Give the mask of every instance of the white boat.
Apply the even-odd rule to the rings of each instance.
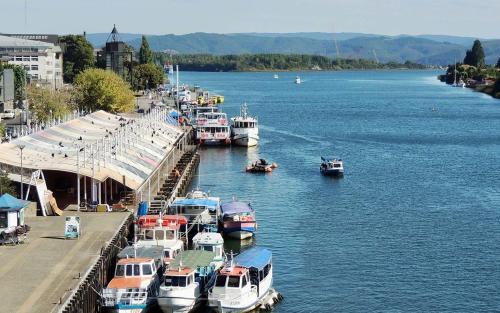
[[[104,300],[103,306],[109,311],[119,313],[141,313],[146,312],[151,306],[155,304],[159,291],[160,281],[157,271],[158,269],[154,259],[150,258],[126,258],[118,261],[115,268],[115,273],[114,277],[103,291],[102,299]]]
[[[301,78],[298,76],[296,76],[295,80],[295,84],[301,84]]]
[[[220,233],[214,232],[203,231],[198,233],[193,237],[192,241],[194,250],[207,251],[212,252],[215,254],[211,265],[217,270],[223,266],[225,261],[224,250],[223,246],[224,242],[222,235]]]
[[[274,74],[273,78],[275,79],[279,79],[279,78],[278,74]]]
[[[259,138],[258,123],[257,119],[248,115],[248,109],[246,104],[243,104],[240,109],[240,115],[232,118],[231,121],[231,130],[232,142],[237,145],[244,146],[248,147],[257,145]]]
[[[222,313],[235,313],[248,312],[261,307],[268,309],[282,297],[272,287],[272,254],[269,250],[258,247],[253,247],[246,250],[229,263],[225,268],[221,270],[217,276],[214,287],[209,290],[208,299],[208,303],[211,308],[217,312]]]
[[[192,310],[200,304],[201,300],[206,293],[208,288],[212,286],[215,278],[216,269],[212,266],[215,254],[210,251],[196,250],[182,251],[172,263],[170,269],[164,273],[164,283],[160,286],[160,290],[158,298],[158,304],[164,313],[186,313]]]
[[[230,127],[228,122],[226,113],[218,112],[209,112],[205,113],[198,113],[195,122],[195,130],[196,128],[195,137],[196,141],[200,144],[209,145],[229,145],[231,141],[230,138]]]
[[[208,195],[208,193],[198,190],[190,191],[185,197],[177,197],[169,207],[173,214],[185,216],[189,222],[193,222],[196,220],[203,224],[217,225],[217,216],[220,210],[220,197],[212,197]]]
[[[343,161],[340,159],[335,158],[331,159],[326,159],[322,157],[321,158],[322,162],[320,166],[320,171],[323,175],[330,176],[342,176],[344,173]]]

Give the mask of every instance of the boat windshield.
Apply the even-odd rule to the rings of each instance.
[[[218,287],[224,287],[226,283],[226,280],[227,276],[217,276],[216,282],[215,286]]]
[[[332,166],[335,168],[340,168],[341,166],[341,165],[337,163]]]
[[[165,286],[180,287],[185,287],[186,285],[186,277],[184,276],[166,276],[165,281]]]
[[[124,276],[125,270],[125,266],[123,265],[118,265],[115,272],[115,276],[120,277]]]
[[[215,247],[208,245],[203,245],[199,247],[199,250],[207,251],[212,252],[215,250],[213,248]]]
[[[238,276],[229,276],[228,278],[228,282],[227,287],[236,288],[240,287],[239,286],[240,277]]]

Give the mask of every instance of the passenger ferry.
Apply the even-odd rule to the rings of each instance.
[[[205,298],[208,288],[212,286],[216,275],[216,271],[213,265],[215,253],[201,250],[184,251],[178,255],[172,263],[171,267],[164,275],[164,282],[160,287],[160,292],[158,298],[158,304],[163,312],[168,313],[174,313],[189,312],[202,303],[201,299]]]
[[[232,142],[237,145],[250,147],[251,146],[256,146],[258,142],[259,138],[258,131],[258,123],[257,119],[248,115],[248,109],[246,104],[243,104],[240,109],[240,115],[231,119],[231,130]]]
[[[343,161],[340,159],[335,158],[331,159],[326,159],[322,157],[321,158],[322,162],[320,166],[320,171],[323,175],[330,176],[343,176],[344,172]]]
[[[199,190],[195,190],[186,194],[186,197],[178,197],[170,206],[170,210],[172,213],[181,215],[186,217],[190,223],[195,222],[195,221],[202,224],[210,224],[217,225],[217,216],[220,210],[220,198],[208,196],[208,193]]]
[[[152,305],[156,303],[156,298],[159,292],[160,280],[158,273],[158,268],[153,258],[126,258],[118,261],[115,268],[115,275],[103,292],[104,307],[109,311],[119,313],[139,313],[146,312]]]
[[[209,306],[217,312],[222,313],[233,313],[248,312],[261,307],[270,310],[272,305],[278,302],[283,297],[272,288],[272,254],[269,250],[258,247],[253,247],[248,249],[239,255],[221,270],[217,276],[215,286],[209,290],[208,299]]]
[[[224,234],[237,239],[244,239],[252,237],[257,229],[257,225],[255,217],[255,211],[248,202],[232,201],[231,202],[225,203],[221,205],[220,224]]]
[[[218,112],[212,112],[210,113],[198,113],[196,118],[195,127],[195,137],[196,141],[200,144],[211,145],[228,145],[231,143],[230,136],[230,127],[228,122],[226,113]]]

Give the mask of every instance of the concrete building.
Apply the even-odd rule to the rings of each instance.
[[[29,78],[32,83],[37,83],[43,85],[48,85],[55,88],[61,87],[63,83],[63,71],[62,52],[60,47],[52,43],[32,40],[22,39],[15,37],[0,35],[0,57],[9,57],[8,63],[22,66],[26,69]]]
[[[14,74],[12,69],[4,69],[2,73],[0,73],[0,112],[3,112],[7,108],[12,109],[13,105],[14,95]]]

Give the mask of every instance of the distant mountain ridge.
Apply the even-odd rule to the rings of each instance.
[[[172,53],[191,54],[197,54],[201,53],[218,55],[233,54],[277,53],[292,54],[311,54],[336,57],[338,46],[339,56],[345,58],[361,58],[377,60],[381,62],[401,62],[410,61],[424,64],[445,65],[462,60],[467,49],[470,49],[475,38],[441,35],[423,35],[413,36],[407,35],[391,36],[357,33],[333,33],[311,32],[307,33],[239,33],[229,34],[195,33],[183,35],[147,35],[150,46],[154,51],[168,51]],[[494,64],[500,56],[500,40],[482,40],[485,51],[487,64]],[[88,40],[96,47],[100,47],[104,45],[109,34],[100,33],[86,35]],[[123,40],[137,49],[141,42],[141,34],[136,34],[125,33],[120,35]]]

